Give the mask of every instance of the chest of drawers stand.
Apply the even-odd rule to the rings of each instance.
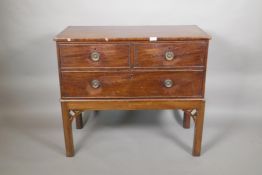
[[[183,110],[183,124],[184,128],[190,128],[190,119],[192,118],[194,122],[194,135],[192,155],[200,157],[205,105],[205,83],[208,49],[208,44],[211,37],[198,27],[194,25],[191,26],[69,26],[54,38],[57,48],[59,74],[61,99],[62,116],[66,151],[66,156],[71,157],[74,155],[74,147],[72,131],[72,121],[76,120],[76,126],[79,130],[83,127],[82,116],[82,112],[86,110],[160,110],[166,109]]]

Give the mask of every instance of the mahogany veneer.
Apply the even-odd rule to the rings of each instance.
[[[66,155],[70,157],[74,155],[74,149],[72,133],[72,121],[76,118],[76,125],[79,130],[83,127],[82,118],[82,111],[87,110],[130,110],[153,109],[182,109],[184,112],[184,128],[190,128],[190,118],[192,117],[195,123],[195,130],[192,155],[196,156],[200,156],[204,115],[205,99],[204,101],[205,87],[205,81],[208,47],[210,36],[196,26],[102,26],[98,27],[92,26],[70,26],[54,38],[57,44],[57,49],[59,68],[62,113],[66,151]]]

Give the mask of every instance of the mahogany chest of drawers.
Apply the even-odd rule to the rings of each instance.
[[[54,38],[55,42],[56,40],[59,69],[62,115],[65,140],[66,156],[74,156],[74,147],[72,135],[72,120],[76,119],[77,128],[83,128],[82,117],[83,110],[130,110],[153,109],[180,109],[184,111],[184,128],[190,128],[190,118],[192,117],[195,124],[193,147],[192,155],[196,156],[200,156],[204,114],[205,99],[204,101],[206,67],[207,63],[208,45],[210,36],[196,26],[109,26],[105,27],[85,26],[69,26]]]

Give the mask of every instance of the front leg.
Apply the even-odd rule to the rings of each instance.
[[[64,133],[65,144],[66,152],[66,156],[68,157],[72,157],[74,154],[74,147],[73,140],[72,127],[72,123],[73,117],[70,115],[69,110],[67,106],[67,104],[62,102],[61,104],[62,112],[63,125]]]
[[[194,140],[193,144],[193,148],[192,155],[195,156],[200,156],[201,152],[202,133],[203,131],[204,116],[205,106],[205,102],[202,102],[200,106],[195,112],[196,112],[195,114],[191,112],[191,116],[192,116],[195,122]]]

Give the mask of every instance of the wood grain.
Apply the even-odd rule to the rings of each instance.
[[[118,110],[147,110],[154,109],[158,110],[169,109],[182,109],[201,108],[203,103],[206,101],[203,99],[180,99],[160,98],[162,99],[156,98],[149,98],[151,99],[145,98],[147,99],[87,99],[83,100],[79,99],[61,99],[61,103],[65,104],[69,109],[76,110],[113,110],[111,109]]]
[[[75,123],[76,121],[76,128],[78,129],[82,129],[83,128],[83,124],[82,113],[77,117],[76,118]]]
[[[140,44],[136,44],[135,47],[135,60],[134,67],[144,67],[165,68],[188,67],[198,66],[199,67],[205,67],[206,49],[209,43],[206,41],[189,41],[185,42],[185,41],[181,42],[167,43],[160,43]],[[169,51],[174,53],[174,59],[172,60],[166,60],[165,56],[166,55],[164,54]]]
[[[74,156],[74,146],[73,141],[72,126],[72,122],[71,118],[69,114],[69,109],[66,103],[61,103],[62,115],[63,126],[64,134],[65,143],[66,151],[66,155],[67,157],[71,157]]]
[[[69,113],[70,110],[82,111],[87,110],[147,110],[154,109],[158,110],[167,109],[181,109],[185,111],[184,122],[184,128],[190,128],[190,117],[194,118],[195,124],[194,139],[192,153],[193,156],[199,156],[201,152],[201,145],[203,128],[205,104],[204,98],[208,47],[210,36],[197,26],[69,26],[54,38],[56,42],[61,96],[61,103],[66,152],[66,156],[70,157],[74,155],[74,150],[72,128],[72,123],[73,117]],[[93,61],[90,56],[93,51],[99,52],[100,56],[99,61]],[[165,59],[165,52],[170,51],[174,53],[174,59],[169,61]],[[76,119],[77,128],[83,128],[82,117],[79,115]],[[173,86],[169,87],[165,87],[164,82],[166,79],[173,81]],[[93,88],[91,81],[98,80],[101,85],[97,88]],[[197,112],[193,115],[188,111],[195,111]]]
[[[191,116],[190,111],[186,110],[184,110],[183,123],[183,127],[186,129],[190,128],[190,120]]]
[[[77,98],[145,98],[143,97],[154,98],[158,97],[183,98],[202,97],[202,87],[203,71],[133,71],[132,73],[126,72],[62,72],[62,97]],[[101,81],[101,86],[96,89],[92,87],[91,82],[93,79]],[[164,81],[168,79],[172,80],[174,84],[172,87],[168,88],[164,86]]]
[[[103,67],[114,68],[121,68],[129,67],[129,44],[92,44],[84,43],[82,44],[60,44],[59,47],[61,68],[81,68],[88,67],[99,68]],[[101,58],[97,61],[93,61],[91,58],[91,53],[95,51],[99,53]]]
[[[133,41],[149,41],[150,37],[157,37],[157,41],[161,41],[184,40],[208,40],[212,38],[201,29],[197,26],[193,25],[187,25],[183,26],[178,26],[69,26],[62,32],[53,39],[58,42],[102,42]]]
[[[198,116],[196,117],[195,126],[193,146],[192,155],[195,156],[200,156],[201,152],[202,135],[204,122],[205,105],[205,102],[204,102],[200,104],[202,105],[198,108]]]

